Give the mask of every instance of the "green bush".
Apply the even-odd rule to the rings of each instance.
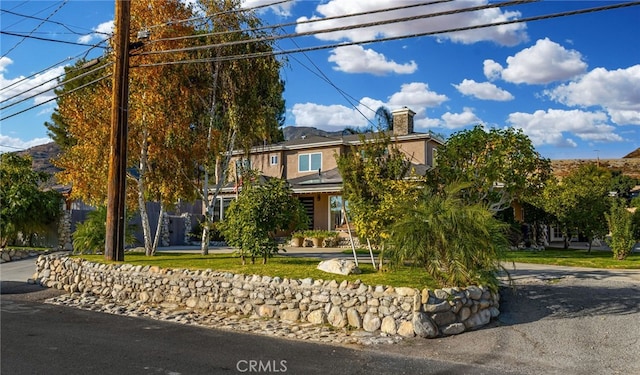
[[[107,210],[105,206],[102,206],[93,211],[89,212],[85,221],[77,225],[75,232],[73,234],[73,253],[78,254],[91,254],[100,253],[105,250],[106,224]],[[128,224],[125,230],[125,244],[131,245],[136,242],[134,234],[135,230],[135,225]],[[130,221],[131,215],[128,214],[127,221]]]
[[[397,267],[409,263],[425,268],[428,274],[444,286],[486,285],[495,289],[498,285],[496,271],[502,268],[499,263],[503,253],[508,247],[507,233],[508,225],[496,219],[488,208],[481,204],[466,204],[458,195],[465,186],[453,186],[445,189],[444,193],[439,194],[427,189],[416,203],[408,204],[400,210],[401,214],[400,219],[392,228],[389,254],[393,265]]]

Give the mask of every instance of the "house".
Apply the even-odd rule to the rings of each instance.
[[[239,151],[234,152],[230,165],[230,172],[232,183],[222,190],[216,203],[216,219],[224,219],[224,210],[235,197],[239,181],[236,180],[239,168],[249,168],[260,171],[261,176],[283,178],[289,182],[295,195],[304,206],[311,221],[310,227],[314,229],[333,230],[342,224],[342,179],[338,170],[336,156],[348,153],[351,147],[362,143],[359,135],[350,134],[336,137],[314,136],[251,148],[247,157],[245,152]],[[429,133],[414,133],[414,112],[406,107],[393,112],[393,131],[390,139],[405,153],[417,171],[423,172],[434,165],[436,149],[445,142]]]

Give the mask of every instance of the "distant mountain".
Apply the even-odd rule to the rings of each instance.
[[[639,148],[624,156],[623,158],[627,159],[628,158],[640,158],[640,148]]]
[[[342,135],[342,131],[336,131],[330,132],[315,128],[316,127],[306,127],[288,126],[283,129],[284,136],[287,141],[291,140],[300,139],[306,136],[314,135],[318,136],[333,137]]]
[[[23,151],[16,152],[17,154],[22,156],[29,155],[32,159],[32,166],[34,170],[44,172],[52,175],[60,170],[53,165],[51,161],[59,156],[60,152],[60,147],[56,143],[53,142],[45,144],[32,147]]]

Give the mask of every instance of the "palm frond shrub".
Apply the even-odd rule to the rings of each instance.
[[[78,224],[73,234],[73,253],[80,254],[92,254],[104,252],[105,246],[107,209],[106,206],[100,206],[95,210],[88,213],[86,220]],[[132,224],[128,224],[125,229],[125,244],[130,245],[136,243],[135,234],[136,226]],[[127,222],[130,222],[132,216],[129,212],[127,215]]]
[[[494,288],[498,285],[496,273],[500,268],[501,253],[508,248],[507,232],[509,226],[495,218],[490,210],[484,204],[466,204],[460,197],[460,192],[464,189],[464,185],[451,185],[439,193],[427,188],[416,202],[412,202],[400,207],[400,218],[392,227],[389,254],[392,266],[402,265],[408,263],[421,267],[443,286],[485,285]]]

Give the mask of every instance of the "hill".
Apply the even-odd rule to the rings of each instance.
[[[640,148],[639,148],[624,156],[623,158],[627,159],[630,158],[640,158]]]
[[[34,170],[44,172],[51,175],[61,170],[52,165],[51,160],[57,158],[60,153],[60,147],[54,141],[49,143],[35,146],[25,150],[16,152],[18,155],[22,156],[29,155],[32,159],[32,166]]]
[[[318,129],[314,127],[301,127],[290,126],[283,128],[283,133],[286,141],[300,139],[306,136],[316,135],[317,136],[327,136],[329,137],[342,135],[342,131],[335,131],[331,132]]]

